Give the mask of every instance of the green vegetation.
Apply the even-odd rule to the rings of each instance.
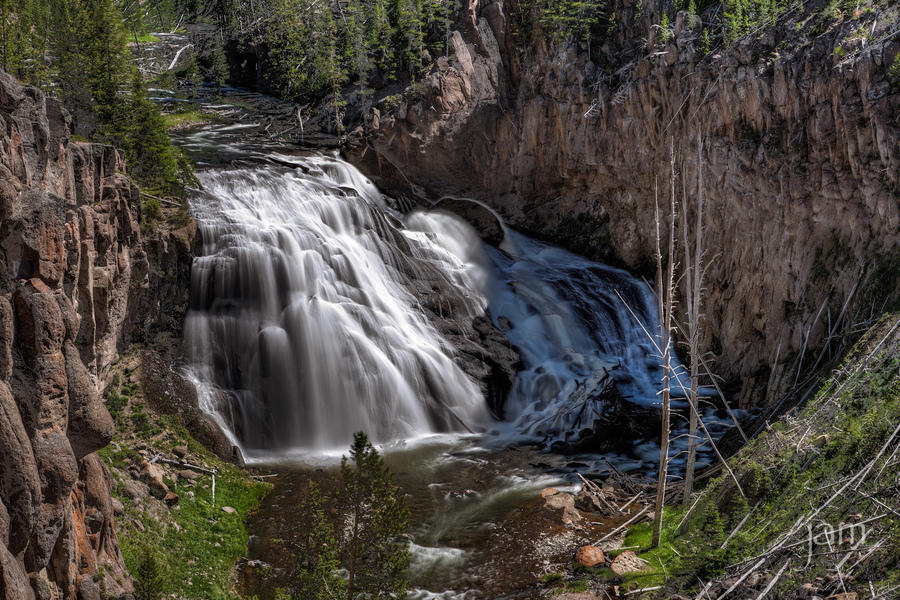
[[[199,124],[213,122],[220,120],[217,115],[191,108],[181,110],[171,113],[162,114],[163,125],[166,130],[172,130]]]
[[[513,33],[517,49],[522,52],[532,41],[533,22],[539,23],[541,30],[547,38],[557,43],[572,43],[590,55],[592,45],[601,43],[615,27],[615,15],[609,9],[607,0],[561,0],[557,1],[539,0],[521,0],[511,6],[517,25]]]
[[[404,597],[408,586],[406,575],[410,559],[408,547],[401,535],[408,525],[408,510],[403,500],[403,492],[394,485],[392,475],[363,432],[355,434],[349,457],[344,456],[334,501],[337,509],[336,519],[328,517],[325,510],[326,501],[315,484],[311,483],[301,516],[306,537],[301,543],[292,598],[299,600],[326,600],[362,597],[381,600]],[[341,566],[347,571],[346,579],[336,575]]]
[[[115,368],[115,373],[105,391],[106,404],[116,422],[116,435],[111,445],[99,451],[113,478],[113,494],[124,505],[124,514],[116,518],[116,529],[126,565],[136,580],[136,595],[139,600],[154,600],[174,592],[183,598],[201,600],[235,598],[230,588],[235,561],[246,555],[247,533],[244,522],[271,487],[257,481],[241,468],[221,460],[207,450],[172,416],[157,415],[146,403],[146,391],[139,381],[139,370],[129,370],[127,364],[134,356],[125,356]],[[126,486],[145,459],[159,452],[169,456],[175,446],[187,446],[190,462],[215,471],[215,504],[212,497],[212,476],[200,472],[194,482],[180,478],[165,479],[169,489],[178,495],[178,505],[167,509],[161,501],[148,497],[134,501],[126,491]],[[222,506],[234,507],[235,513],[223,512]]]
[[[659,28],[659,39],[662,44],[666,44],[672,36],[672,31],[671,29],[668,15],[664,13],[662,17],[661,22]]]
[[[704,27],[701,35],[700,40],[698,51],[700,54],[700,56],[705,56],[709,54],[711,50],[711,40],[708,29]]]
[[[891,82],[892,87],[900,87],[900,51],[895,56],[893,61],[890,66],[888,72],[888,77]]]
[[[763,26],[768,23],[773,23],[780,13],[794,5],[795,0],[724,0],[724,15],[725,19],[724,34],[726,43],[730,43],[739,37]]]
[[[150,33],[142,33],[135,39],[135,43],[141,44],[146,43],[154,43],[160,41],[160,38]]]
[[[127,46],[126,23],[115,0],[5,0],[0,3],[0,69],[10,72],[21,80],[59,96],[75,118],[75,134],[89,140],[116,145],[124,151],[130,173],[139,184],[159,194],[180,196],[192,177],[188,163],[167,137],[158,111],[148,98]],[[137,42],[146,38],[146,32],[134,29],[132,38]]]
[[[763,570],[773,571],[787,563],[771,598],[793,598],[802,583],[817,582],[823,597],[835,592],[840,584],[833,571],[836,560],[850,551],[860,534],[851,542],[845,528],[877,516],[866,524],[866,540],[842,573],[847,590],[870,596],[869,581],[877,593],[900,583],[900,522],[894,463],[900,442],[896,435],[900,417],[900,328],[897,315],[886,317],[859,342],[849,357],[801,412],[776,423],[729,460],[747,497],[741,497],[730,477],[714,479],[698,497],[690,516],[690,534],[677,535],[675,529],[682,514],[667,512],[662,545],[640,554],[649,563],[647,571],[626,576],[626,587],[664,586],[661,595],[698,589],[698,582],[735,573],[735,566],[751,567],[753,557],[767,556]],[[631,529],[623,545],[649,548],[650,526],[644,523]],[[845,530],[827,545],[824,540],[830,527],[839,528],[843,523]]]
[[[149,549],[144,549],[141,553],[137,565],[133,570],[134,586],[134,594],[136,600],[158,600],[163,596],[164,582],[162,573],[157,559],[153,550]]]
[[[263,66],[265,78],[276,86],[282,96],[304,102],[327,101],[338,117],[345,102],[342,91],[345,86],[352,85],[363,99],[369,96],[373,83],[383,84],[400,79],[417,80],[435,56],[446,53],[449,34],[459,6],[459,0],[330,0],[323,2],[312,0],[259,0],[255,5],[219,0],[184,2],[184,8],[196,21],[213,18],[222,36],[236,40],[238,44],[260,43],[269,51]],[[255,24],[252,29],[242,25],[250,22]]]

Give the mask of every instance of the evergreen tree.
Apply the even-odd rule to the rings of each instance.
[[[310,93],[313,86],[311,82],[310,68],[307,62],[306,52],[309,47],[311,34],[307,18],[308,9],[301,0],[275,0],[271,8],[271,17],[265,30],[265,41],[269,50],[270,77],[278,86],[282,95],[289,98],[299,98]]]
[[[314,482],[310,482],[308,494],[301,508],[301,529],[306,535],[300,541],[299,558],[295,575],[296,590],[293,597],[299,600],[337,600],[345,596],[347,584],[337,573],[341,565],[336,554],[338,547],[333,527],[326,516],[324,499],[319,488]]]
[[[144,549],[141,555],[137,566],[133,573],[134,581],[134,595],[136,600],[159,600],[163,594],[163,581],[162,572],[159,566],[156,556],[148,549]]]
[[[385,600],[404,597],[408,584],[405,576],[409,563],[409,551],[406,543],[397,538],[408,526],[408,510],[403,501],[401,490],[394,485],[391,473],[364,433],[355,434],[349,457],[342,460],[339,508],[343,519],[340,543],[342,560],[348,573],[346,598],[351,600],[361,593],[374,600]]]
[[[704,27],[700,38],[699,45],[699,52],[701,56],[705,56],[710,53],[711,47],[711,40],[709,34],[708,29]]]
[[[401,50],[402,62],[409,77],[414,80],[420,73],[424,63],[425,41],[425,24],[423,20],[423,0],[394,0],[397,28],[398,45]]]
[[[363,99],[372,92],[368,87],[371,64],[368,48],[366,44],[367,36],[367,13],[361,0],[349,0],[347,4],[345,27],[345,57],[349,64],[349,72],[355,79],[359,90],[359,94]]]
[[[390,18],[387,0],[372,0],[365,5],[369,14],[366,31],[366,42],[372,55],[375,65],[383,74],[386,80],[393,80],[395,71],[395,55],[393,41],[395,30]]]
[[[337,131],[341,131],[342,127],[341,109],[345,103],[342,94],[342,88],[347,79],[347,74],[343,67],[338,50],[337,32],[332,7],[328,4],[321,5],[317,4],[314,9],[313,44],[312,50],[314,58],[313,68],[317,78],[317,87],[324,91],[333,112],[334,125]]]
[[[121,120],[122,126],[112,137],[126,151],[126,159],[131,175],[146,187],[165,194],[181,195],[190,178],[186,182],[185,177],[189,171],[184,168],[184,161],[179,150],[173,146],[166,133],[163,121],[156,107],[147,97],[143,83],[138,74],[134,71],[130,101],[127,105],[128,117]]]

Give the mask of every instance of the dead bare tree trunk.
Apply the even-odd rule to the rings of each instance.
[[[687,332],[690,366],[690,402],[689,435],[683,498],[683,505],[686,512],[691,507],[690,500],[693,489],[696,457],[699,399],[700,329],[702,283],[704,270],[703,259],[703,205],[702,138],[698,131],[697,142],[697,193],[695,231],[695,246],[692,254],[689,240],[688,221],[686,205],[687,197],[682,198],[682,219],[685,267],[685,299],[687,310]],[[685,520],[681,528],[683,534],[689,527],[689,521]]]
[[[668,222],[668,248],[665,280],[663,274],[660,234],[660,220],[658,198],[656,202],[656,217],[657,237],[656,241],[657,261],[657,283],[660,318],[660,344],[662,359],[662,382],[661,399],[662,403],[661,424],[660,458],[652,537],[652,547],[660,545],[669,457],[670,427],[671,327],[674,303],[673,281],[674,277],[675,193],[675,171],[674,142],[670,139],[670,163],[671,169],[670,206]]]

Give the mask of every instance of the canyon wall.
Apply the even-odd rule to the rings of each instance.
[[[760,405],[771,376],[770,396],[793,383],[796,362],[804,347],[819,347],[850,296],[843,324],[883,306],[885,284],[896,292],[900,178],[900,82],[891,82],[888,69],[900,49],[900,39],[887,36],[898,15],[878,11],[860,26],[872,35],[847,39],[852,27],[828,29],[817,12],[791,12],[778,23],[702,57],[699,19],[680,12],[665,44],[658,37],[660,15],[631,0],[612,3],[616,22],[594,60],[570,46],[549,42],[536,21],[519,22],[508,14],[508,2],[471,0],[449,41],[448,56],[439,58],[426,78],[409,93],[380,104],[369,124],[349,136],[347,155],[385,188],[430,196],[446,194],[474,197],[490,204],[513,226],[588,256],[652,274],[655,248],[655,197],[666,207],[670,186],[670,147],[675,151],[677,196],[685,192],[691,214],[697,197],[698,133],[701,137],[707,265],[704,348],[715,353],[717,372],[742,388],[741,405]],[[532,33],[524,48],[521,41],[523,26]],[[769,373],[777,358],[776,377]]]
[[[109,443],[115,427],[101,397],[103,372],[128,342],[146,340],[175,321],[180,329],[179,309],[187,304],[187,290],[177,265],[190,265],[191,225],[176,234],[159,231],[143,236],[139,220],[139,192],[126,176],[123,159],[113,147],[73,141],[70,137],[71,118],[58,102],[0,72],[0,375],[0,596],[6,600],[64,598],[95,599],[125,596],[132,588],[116,538],[109,475],[95,451]]]

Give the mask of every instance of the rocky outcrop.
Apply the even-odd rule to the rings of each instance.
[[[132,587],[116,539],[109,476],[95,452],[109,442],[115,426],[100,396],[100,376],[128,340],[152,333],[160,310],[174,310],[183,292],[168,291],[168,305],[152,305],[146,298],[160,296],[156,287],[169,277],[152,268],[140,234],[138,192],[126,175],[123,159],[113,147],[71,141],[69,116],[58,102],[0,72],[0,372],[0,596],[9,600],[40,598],[76,598],[88,600],[126,595]],[[140,307],[143,314],[138,326],[126,326],[126,317]],[[165,250],[153,250],[159,256],[173,255]]]
[[[829,313],[836,320],[847,299],[885,275],[878,267],[898,246],[900,171],[900,94],[887,75],[900,43],[888,35],[893,24],[864,15],[857,19],[873,41],[846,35],[853,27],[830,28],[827,15],[800,11],[707,57],[700,54],[698,21],[680,12],[666,44],[656,39],[660,14],[645,3],[623,0],[610,6],[617,18],[598,57],[548,42],[537,22],[520,23],[508,15],[509,2],[471,2],[450,40],[450,58],[440,58],[418,91],[393,109],[376,113],[366,133],[351,139],[347,155],[387,189],[414,181],[430,193],[469,196],[490,204],[512,225],[591,257],[646,271],[654,249],[654,200],[657,188],[668,193],[670,143],[676,151],[679,195],[684,182],[689,197],[696,197],[697,135],[703,135],[704,192],[707,202],[705,237],[710,259],[704,347],[716,353],[718,373],[743,385],[743,405],[760,403],[773,363],[793,369],[804,346],[817,347],[825,340]],[[513,29],[532,31],[529,46],[516,49]],[[793,377],[775,376],[775,388],[792,383]]]

